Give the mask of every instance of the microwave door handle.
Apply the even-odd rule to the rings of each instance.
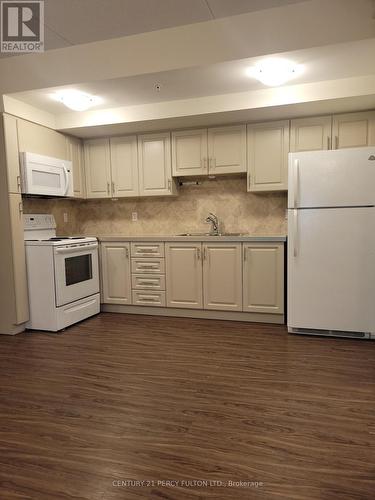
[[[67,169],[64,164],[63,167],[65,183],[65,190],[63,195],[66,196],[69,188],[69,177]]]

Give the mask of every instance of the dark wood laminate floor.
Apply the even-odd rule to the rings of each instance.
[[[375,490],[375,342],[292,336],[281,326],[169,318],[102,314],[58,334],[27,333],[12,337],[0,336],[0,498],[44,500],[75,499],[101,500],[124,499],[212,499],[373,499]],[[118,486],[116,481],[155,481],[145,486]],[[223,487],[227,481],[256,481],[264,484],[257,487],[245,484]],[[222,486],[193,486],[193,480],[222,481]],[[177,486],[162,486],[160,480],[178,480]]]

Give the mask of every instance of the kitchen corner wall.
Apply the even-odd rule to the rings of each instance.
[[[53,213],[57,223],[57,234],[62,235],[84,234],[89,235],[167,235],[191,231],[207,231],[208,227],[204,220],[209,212],[214,212],[222,223],[222,229],[229,232],[239,232],[255,234],[275,235],[286,234],[287,228],[285,213],[287,206],[287,193],[254,194],[246,192],[246,179],[222,177],[211,180],[207,179],[203,180],[201,185],[181,186],[177,197],[124,198],[117,200],[53,200],[28,198],[24,200],[24,213]],[[132,212],[138,212],[138,222],[131,222]],[[68,214],[68,222],[64,223],[64,212]]]

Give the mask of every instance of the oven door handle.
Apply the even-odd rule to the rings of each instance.
[[[56,248],[55,251],[56,253],[61,254],[74,253],[79,252],[84,253],[88,251],[94,250],[98,248],[98,244],[94,242],[94,244],[85,245],[73,247],[63,248]]]

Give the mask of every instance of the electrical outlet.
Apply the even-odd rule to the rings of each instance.
[[[69,213],[65,212],[63,214],[63,219],[64,223],[67,223],[68,221],[68,214]]]
[[[136,212],[132,212],[131,217],[132,222],[134,222],[138,221],[138,213]]]

